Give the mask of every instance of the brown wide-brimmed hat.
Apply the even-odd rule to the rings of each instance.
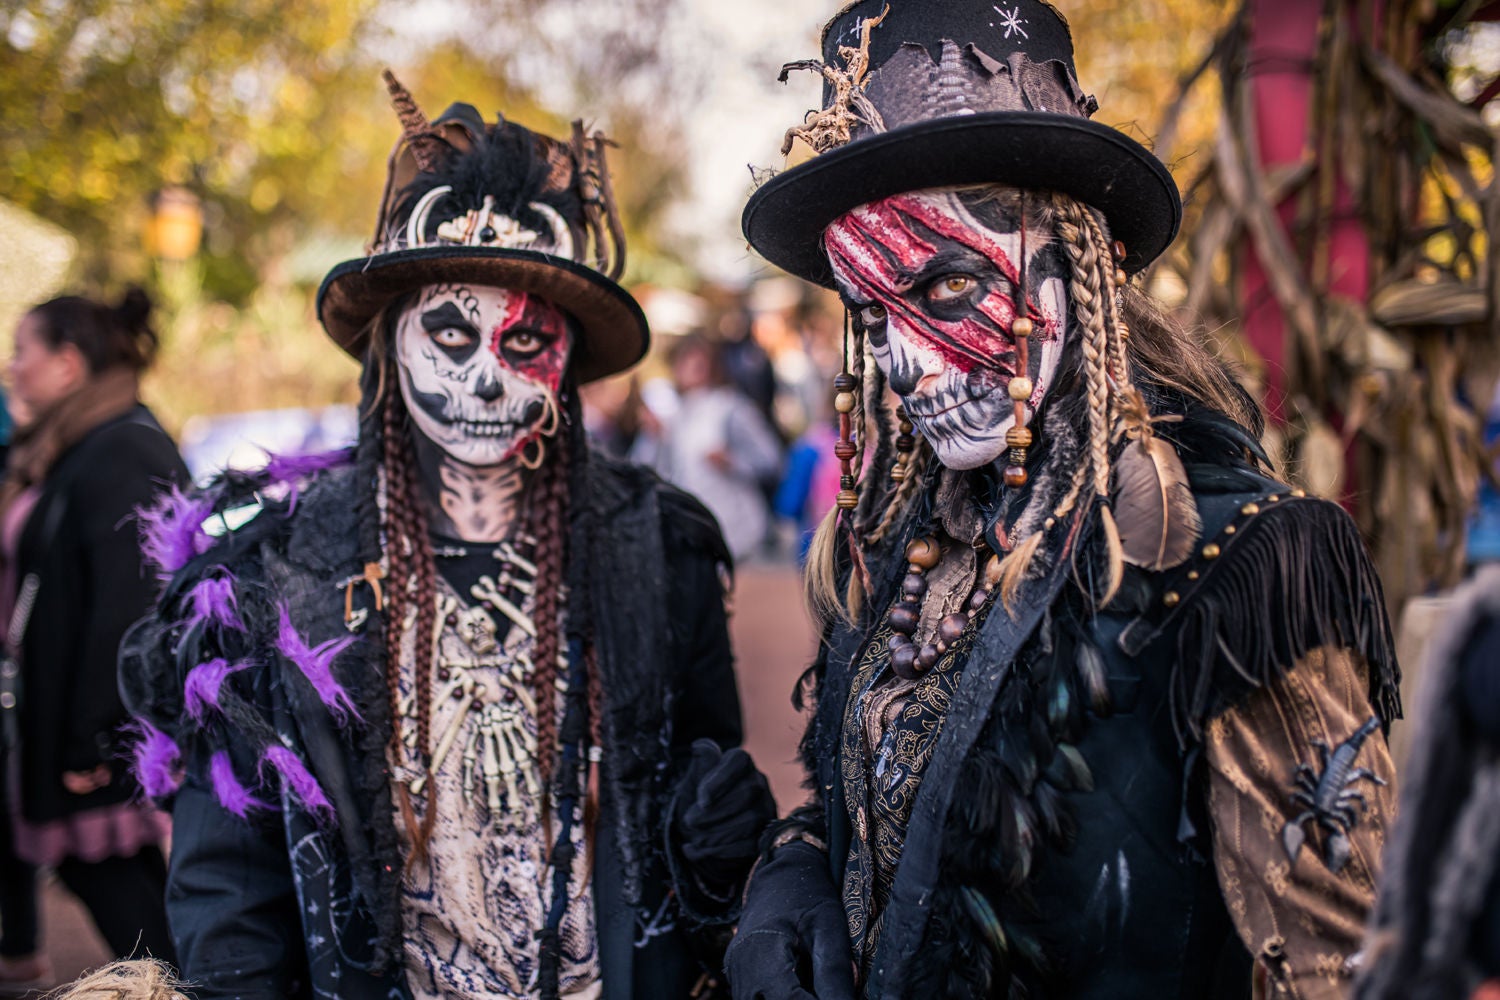
[[[1122,267],[1138,272],[1170,246],[1181,222],[1181,199],[1169,171],[1151,152],[1118,130],[1090,119],[1098,104],[1077,82],[1071,32],[1064,17],[1046,0],[945,0],[941,3],[894,0],[862,0],[848,4],[824,29],[822,60],[790,64],[786,69],[814,69],[824,76],[823,108],[787,135],[808,142],[816,156],[773,177],[752,194],[741,221],[747,239],[767,260],[800,277],[833,288],[833,279],[821,242],[827,226],[856,207],[904,192],[944,187],[989,184],[1062,192],[1102,212],[1126,252]]]
[[[404,131],[391,156],[388,176],[370,256],[337,265],[324,279],[317,298],[318,318],[332,339],[349,354],[364,359],[371,321],[396,298],[429,284],[465,282],[528,293],[547,299],[573,317],[579,327],[570,369],[579,384],[622,371],[640,360],[650,343],[647,321],[637,302],[617,281],[624,264],[624,236],[614,210],[602,135],[587,136],[577,122],[571,142],[550,138],[501,118],[489,125],[471,105],[456,103],[430,124],[390,72],[385,73]]]

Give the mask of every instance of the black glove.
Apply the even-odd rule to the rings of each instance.
[[[776,806],[767,781],[744,750],[737,748],[724,752],[709,738],[693,742],[691,762],[678,787],[676,823],[680,851],[698,881],[721,890],[732,886],[737,896],[738,886],[757,857],[759,839],[767,825],[776,818]]]
[[[829,873],[825,855],[813,846],[796,840],[777,849],[752,877],[736,934],[725,955],[725,967],[735,1000],[855,1000],[852,953],[845,912]]]

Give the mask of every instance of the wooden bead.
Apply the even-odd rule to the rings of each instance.
[[[912,451],[915,446],[915,437],[909,433],[902,433],[896,439],[895,446],[899,451],[908,452]]]
[[[907,634],[897,633],[891,636],[887,643],[889,650],[894,652],[901,648],[913,645],[911,638]]]
[[[891,656],[891,663],[893,671],[901,678],[905,680],[912,680],[919,676],[917,668],[918,651],[914,645],[909,643],[899,649],[893,650]]]
[[[1034,322],[1030,317],[1023,315],[1018,317],[1014,320],[1011,328],[1011,332],[1014,337],[1023,338],[1030,337],[1034,331]]]
[[[1007,390],[1010,398],[1015,401],[1022,402],[1029,400],[1034,390],[1034,386],[1032,380],[1024,376],[1016,376],[1009,381]]]
[[[982,609],[987,603],[991,593],[985,589],[981,589],[976,591],[971,597],[968,605],[972,613]]]
[[[907,477],[907,472],[904,461],[898,461],[891,470],[890,477],[891,481],[898,483],[904,482]]]
[[[920,672],[925,672],[933,667],[939,659],[940,653],[935,644],[929,643],[921,648],[917,655],[917,665]]]
[[[857,453],[857,447],[853,442],[847,441],[838,441],[834,448],[834,455],[841,461],[846,461],[852,459]]]
[[[1011,427],[1006,433],[1006,444],[1012,448],[1029,448],[1033,442],[1033,434],[1029,428],[1017,425]]]
[[[892,629],[906,635],[911,635],[916,629],[920,616],[918,609],[910,603],[902,603],[893,608],[888,617],[888,623]]]
[[[936,540],[930,537],[924,537],[912,540],[908,545],[905,552],[908,562],[924,570],[929,570],[936,566],[940,559],[940,548]]]
[[[835,396],[834,407],[837,412],[843,414],[851,413],[855,407],[855,398],[852,392],[840,392]]]
[[[834,388],[836,392],[851,392],[858,387],[858,383],[852,374],[845,372],[836,376],[833,383]]]
[[[1115,260],[1119,261],[1125,258],[1127,251],[1125,246],[1122,241],[1117,240],[1112,243],[1112,252]]]
[[[1124,287],[1128,282],[1128,276],[1123,269],[1117,269],[1114,273],[1114,282],[1117,287]]]
[[[1025,485],[1029,479],[1028,474],[1024,467],[1017,465],[1006,466],[1004,473],[1004,482],[1007,487],[1012,488],[1019,488]]]
[[[858,504],[858,494],[851,490],[841,490],[836,499],[836,504],[840,509],[849,510],[855,508]]]
[[[939,638],[950,645],[959,639],[967,625],[968,621],[967,615],[960,613],[953,613],[943,618],[939,623],[938,632]]]
[[[911,598],[921,598],[927,593],[928,584],[924,576],[919,573],[908,573],[903,579],[901,586],[902,594]]]

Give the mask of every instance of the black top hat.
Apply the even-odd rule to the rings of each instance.
[[[861,0],[846,7],[824,29],[822,62],[790,64],[787,68],[819,69],[825,78],[823,109],[787,135],[809,142],[817,156],[774,177],[753,193],[743,215],[743,231],[753,247],[773,263],[800,277],[832,288],[833,279],[820,243],[826,226],[855,207],[902,192],[957,185],[1000,183],[1025,189],[1061,191],[1105,213],[1113,236],[1126,246],[1125,270],[1138,271],[1163,252],[1175,236],[1181,219],[1180,196],[1168,170],[1153,154],[1120,132],[1088,118],[1098,106],[1077,84],[1071,33],[1064,17],[1046,0]]]
[[[601,134],[587,137],[577,122],[571,144],[542,135],[501,119],[488,126],[473,106],[456,103],[430,124],[389,71],[385,77],[405,129],[393,152],[371,256],[337,265],[324,280],[317,297],[317,315],[332,339],[356,358],[365,353],[369,322],[396,297],[428,284],[465,281],[536,294],[572,315],[580,327],[570,367],[581,384],[622,370],[637,362],[648,348],[649,332],[642,309],[616,281],[624,265],[624,238],[615,214]]]

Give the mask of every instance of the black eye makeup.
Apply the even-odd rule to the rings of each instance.
[[[479,332],[451,300],[422,313],[420,323],[434,344],[443,350],[454,362],[462,362],[472,354],[479,344]]]

